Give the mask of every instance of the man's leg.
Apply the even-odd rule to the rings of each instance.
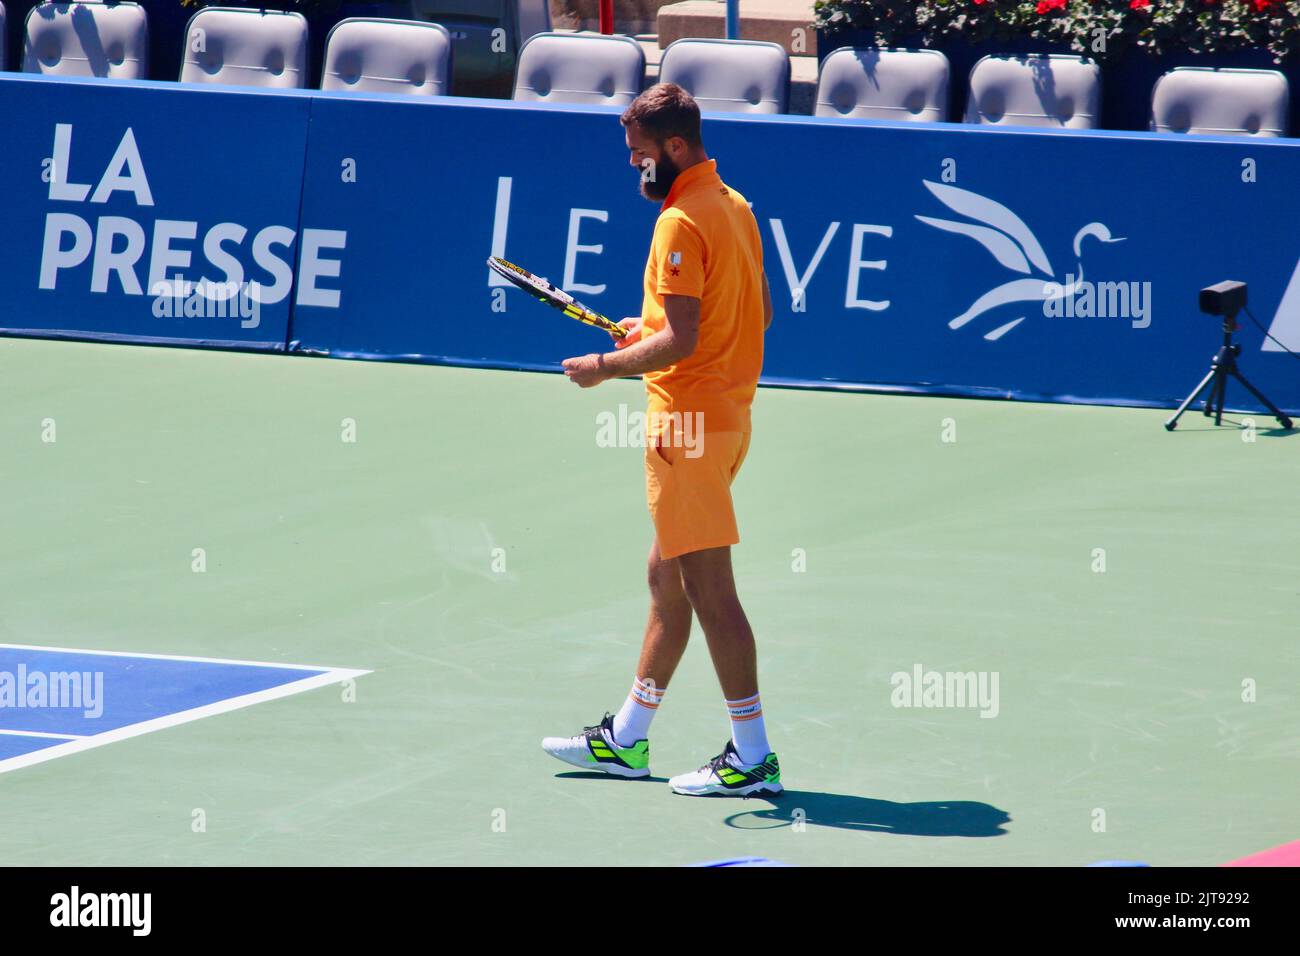
[[[678,559],[686,597],[704,629],[709,649],[722,690],[727,700],[744,700],[758,695],[757,662],[756,647],[752,630],[737,595],[731,563],[730,547],[719,547],[683,554]]]
[[[647,576],[651,601],[641,652],[632,689],[613,721],[613,736],[619,745],[628,746],[646,737],[652,719],[688,643],[692,616],[691,605],[686,596],[677,559],[663,560],[656,540],[651,547],[647,564]]]
[[[607,714],[600,724],[585,728],[584,733],[571,737],[546,737],[541,745],[547,753],[582,769],[598,771],[626,777],[648,776],[648,729],[688,642],[692,619],[692,609],[683,585],[679,563],[676,559],[663,560],[656,540],[648,553],[647,574],[651,600],[642,648],[632,688],[617,714]]]
[[[756,648],[752,630],[736,593],[729,547],[718,547],[687,553],[679,557],[685,592],[704,630],[731,722],[732,734],[731,747],[738,761],[738,768],[754,768],[752,773],[732,778],[731,783],[738,788],[779,790],[779,768],[767,739],[761,703],[758,691]],[[719,787],[708,772],[702,778],[688,779],[678,792],[715,791]],[[718,780],[727,783],[720,774]]]
[[[661,689],[667,686],[687,646],[692,620],[692,606],[686,594],[678,558],[662,560],[657,541],[652,544],[648,558],[647,573],[651,602],[637,673],[643,679],[654,681],[654,685]]]

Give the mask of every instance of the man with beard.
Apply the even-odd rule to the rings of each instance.
[[[571,358],[563,362],[567,377],[585,389],[614,377],[642,375],[648,398],[646,468],[647,499],[656,535],[647,560],[651,605],[634,684],[620,711],[574,737],[545,737],[542,747],[553,756],[584,769],[630,778],[649,776],[647,731],[688,642],[693,615],[700,621],[728,709],[732,733],[722,752],[696,771],[670,778],[671,790],[688,795],[780,793],[779,764],[768,743],[758,690],[756,650],[752,631],[736,593],[729,548],[740,541],[729,488],[749,448],[752,403],[762,364],[764,333],[773,316],[757,223],[743,196],[723,183],[702,144],[699,106],[677,85],[660,83],[643,92],[621,117],[632,166],[642,172],[641,193],[661,205],[645,272],[642,314],[619,323],[629,332],[614,352]]]

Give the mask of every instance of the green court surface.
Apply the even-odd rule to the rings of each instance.
[[[756,399],[754,443],[735,489],[743,541],[734,553],[741,595],[757,633],[766,717],[788,792],[778,800],[696,799],[671,795],[664,780],[717,754],[730,731],[699,629],[651,731],[652,782],[586,778],[541,752],[541,736],[575,733],[619,706],[631,680],[647,604],[642,568],[651,539],[640,449],[598,447],[597,414],[642,408],[641,384],[622,380],[583,392],[556,375],[58,342],[0,340],[0,642],[363,668],[352,702],[335,686],[249,707],[0,775],[0,861],[6,864],[685,864],[753,854],[793,864],[1081,865],[1112,858],[1166,865],[1217,864],[1300,837],[1294,798],[1300,790],[1299,438],[1271,431],[1261,415],[1256,442],[1191,414],[1169,435],[1161,411],[766,389]],[[968,707],[894,707],[891,674],[929,671],[998,674],[997,716]],[[194,548],[206,549],[207,571],[192,571]],[[356,442],[343,441],[344,419],[355,420]]]

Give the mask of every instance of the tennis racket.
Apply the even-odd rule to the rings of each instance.
[[[619,339],[626,337],[628,331],[603,315],[588,308],[544,278],[538,277],[523,268],[500,257],[492,256],[487,259],[488,266],[496,273],[539,300],[561,311],[566,315],[581,322],[607,331]]]

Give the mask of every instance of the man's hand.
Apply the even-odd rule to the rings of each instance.
[[[642,326],[643,320],[641,316],[625,317],[618,325],[627,330],[628,334],[622,338],[614,338],[611,334],[617,349],[623,349],[641,340]]]
[[[612,376],[606,369],[603,355],[596,353],[592,353],[584,356],[566,359],[562,362],[567,377],[582,388],[594,387]]]

